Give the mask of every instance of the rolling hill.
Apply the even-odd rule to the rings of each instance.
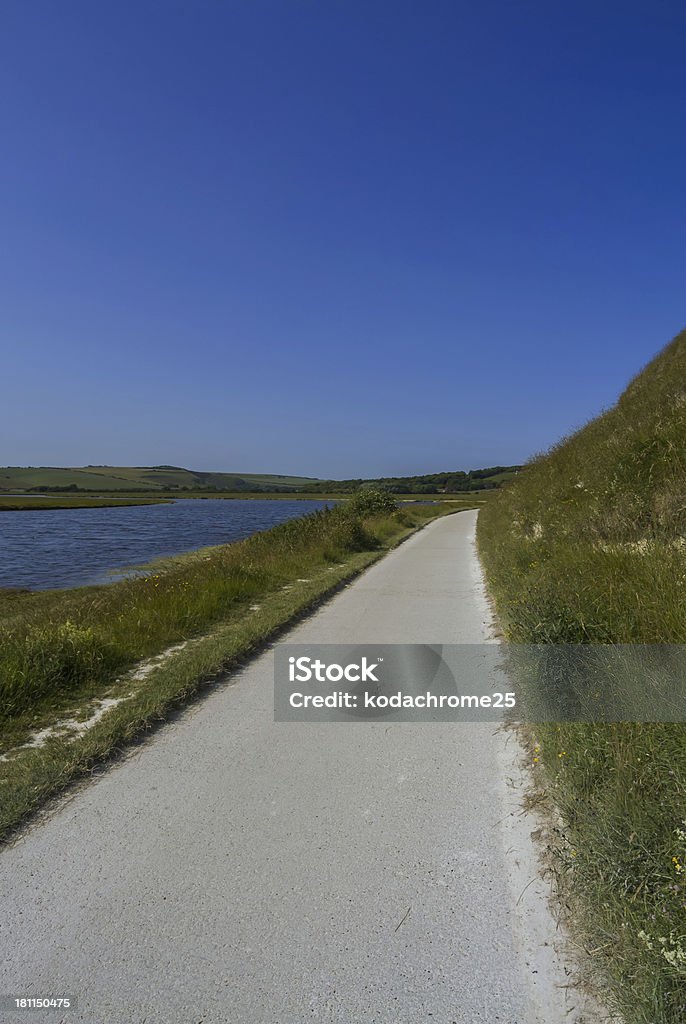
[[[398,494],[434,494],[496,488],[516,474],[520,467],[494,467],[466,472],[458,471],[403,477],[371,478],[343,480],[322,480],[315,478],[273,474],[244,474],[195,471],[168,465],[148,467],[119,467],[90,465],[76,468],[42,467],[0,467],[0,493],[48,491],[97,492],[119,491],[129,493],[181,491],[260,492],[351,492],[362,486],[377,485]]]
[[[301,489],[316,482],[313,478],[263,474],[238,474],[194,471],[172,466],[132,467],[89,466],[76,468],[38,467],[0,467],[0,491],[49,490],[65,489],[95,491],[152,491],[185,489],[190,490],[214,489],[223,491],[290,490]]]

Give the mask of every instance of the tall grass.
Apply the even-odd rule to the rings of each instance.
[[[25,711],[43,696],[69,692],[87,681],[103,683],[142,658],[158,653],[169,645],[202,632],[233,610],[317,567],[340,562],[353,552],[371,550],[380,544],[382,535],[403,529],[403,512],[365,521],[346,508],[334,508],[293,520],[239,542],[211,549],[170,562],[145,576],[105,586],[79,588],[74,590],[16,594],[6,593],[0,600],[0,717],[9,718]]]
[[[686,331],[677,337],[627,388],[617,405],[531,464],[480,512],[478,533],[480,550],[509,640],[526,643],[686,643]],[[611,979],[614,1000],[631,1024],[684,1024],[686,1011],[686,728],[682,725],[631,724],[597,725],[567,723],[537,728],[538,759],[566,823],[559,853],[587,939]]]
[[[453,503],[416,506],[374,515],[339,510],[297,520],[240,543],[182,556],[151,569],[146,579],[52,593],[0,592],[0,630],[3,636],[4,673],[0,670],[5,711],[0,725],[0,840],[50,797],[190,700],[328,594],[363,570],[428,520],[457,511]],[[124,698],[82,734],[60,731],[65,722],[90,718],[95,706],[92,699],[106,695]],[[145,665],[147,671],[123,676],[119,685],[110,682],[123,668],[190,636],[194,642],[175,646],[168,655]],[[55,724],[61,729],[39,746],[22,746],[36,731],[43,732]]]

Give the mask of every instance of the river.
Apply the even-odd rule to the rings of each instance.
[[[181,499],[169,504],[111,508],[21,511],[0,511],[0,587],[43,589],[111,581],[112,571],[202,547],[235,541],[283,522],[329,506],[331,502],[312,500]]]

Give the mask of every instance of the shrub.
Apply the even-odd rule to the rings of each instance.
[[[367,516],[388,515],[397,511],[399,506],[388,491],[378,488],[361,488],[354,493],[347,505],[347,509],[352,513],[362,517]]]

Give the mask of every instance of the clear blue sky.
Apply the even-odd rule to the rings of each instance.
[[[686,111],[686,8],[682,2],[385,0],[96,1],[3,0],[0,48],[0,170],[2,383],[0,464],[173,463],[195,468],[350,476],[434,471],[522,461],[611,403],[630,377],[686,323],[685,253]]]

